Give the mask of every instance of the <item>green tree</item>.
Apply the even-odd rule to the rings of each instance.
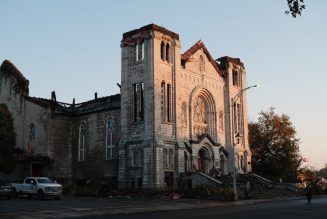
[[[301,164],[302,158],[299,152],[299,140],[296,136],[296,131],[290,120],[290,117],[285,114],[278,115],[274,112],[274,108],[270,108],[267,112],[261,111],[257,122],[249,122],[249,142],[252,153],[252,167],[254,172],[262,175],[268,178],[273,179],[283,178],[284,181],[291,182],[296,182],[297,178],[297,171]]]
[[[14,171],[16,166],[16,159],[14,155],[14,149],[16,144],[15,140],[16,136],[13,125],[13,120],[10,113],[7,108],[5,104],[0,104],[0,172],[2,172],[6,174],[8,174]]]
[[[302,10],[306,8],[305,7],[304,0],[287,0],[287,2],[289,10],[285,11],[285,14],[291,14],[292,16],[292,17],[296,18],[296,16],[300,15],[301,17]]]

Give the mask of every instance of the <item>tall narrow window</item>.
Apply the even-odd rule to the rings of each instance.
[[[138,157],[139,155],[138,162],[138,167],[143,167],[144,158],[144,154],[142,149],[140,147],[138,150]]]
[[[79,144],[78,157],[78,161],[84,161],[85,159],[85,142],[86,126],[84,122],[79,126]]]
[[[136,61],[139,61],[144,59],[144,42],[140,43],[137,43],[135,49]]]
[[[168,166],[168,161],[167,163],[168,156],[168,152],[166,148],[164,148],[163,151],[163,166],[166,167]]]
[[[182,125],[186,126],[187,124],[187,109],[186,104],[184,101],[182,104],[181,113]]]
[[[129,151],[129,163],[130,167],[133,167],[135,158],[134,155],[134,151],[135,150],[131,149]]]
[[[161,87],[161,107],[162,121],[165,121],[166,119],[166,97],[165,92],[166,94],[165,88],[165,84],[166,83],[162,82]]]
[[[113,136],[113,123],[111,118],[107,120],[106,125],[106,158],[107,160],[112,159],[115,157],[114,154]]]
[[[137,84],[133,84],[133,93],[134,107],[134,111],[133,109],[134,115],[134,120],[136,123],[137,119],[137,105],[138,103],[137,98],[138,100],[137,95]]]
[[[165,61],[165,45],[163,41],[162,40],[160,50],[161,56],[161,60],[164,61]]]
[[[171,149],[169,149],[169,166],[173,166],[174,162],[174,157],[173,150]]]
[[[133,167],[137,167],[139,162],[139,153],[138,155],[139,152],[140,151],[135,148],[133,151],[133,155],[134,153],[133,158],[134,156],[133,163]]]
[[[143,41],[142,43],[141,46],[142,44],[141,50],[142,54],[141,59],[143,60],[145,56],[145,45]]]
[[[233,114],[234,119],[233,117],[234,121],[234,129],[235,135],[238,131],[238,125],[237,110],[237,105],[235,102],[233,105],[234,116]]]
[[[224,123],[223,112],[221,111],[219,111],[219,131],[222,132],[224,131]]]
[[[204,72],[205,70],[205,63],[204,59],[202,55],[200,55],[199,62],[199,68],[200,72]]]
[[[184,151],[184,172],[188,172],[188,156],[186,151]]]
[[[237,104],[237,128],[239,129],[237,129],[240,134],[242,130],[241,129],[242,126],[241,121],[242,121],[241,118],[241,105],[239,104]]]
[[[237,71],[235,70],[232,71],[233,75],[232,73],[233,79],[232,77],[233,81],[233,85],[235,86],[239,86],[239,75]]]
[[[166,60],[169,64],[170,60],[170,46],[167,42],[166,47]]]
[[[140,111],[139,116],[141,121],[145,120],[144,119],[144,83],[140,83],[139,85],[140,99]]]
[[[35,126],[32,122],[29,126],[29,130],[30,128],[29,133],[29,139],[30,141],[35,140]]]
[[[169,84],[167,84],[167,121],[170,122],[171,122],[171,85]]]

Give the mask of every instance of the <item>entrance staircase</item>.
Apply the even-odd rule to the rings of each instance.
[[[246,174],[238,174],[236,180],[237,193],[241,199],[246,198],[269,198],[285,196],[298,196],[296,185],[288,183],[277,183],[267,179],[259,175],[252,173],[248,173]],[[187,188],[190,189],[203,186],[214,187],[225,185],[233,186],[233,179],[231,175],[215,175],[211,176],[200,172],[190,172],[186,173],[182,173],[181,176],[180,186],[183,188]]]

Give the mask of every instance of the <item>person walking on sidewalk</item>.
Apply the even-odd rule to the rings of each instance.
[[[312,186],[309,184],[306,188],[305,190],[306,194],[306,198],[309,205],[311,203],[312,193]]]

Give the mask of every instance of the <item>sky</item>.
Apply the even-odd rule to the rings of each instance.
[[[240,58],[245,65],[247,73],[248,85],[260,84],[260,88],[253,88],[247,92],[249,121],[256,121],[259,112],[274,107],[277,114],[288,114],[297,131],[297,137],[301,139],[300,152],[309,161],[304,164],[319,169],[327,162],[326,127],[327,121],[326,116],[327,72],[325,67],[327,55],[327,0],[305,1],[306,7],[301,16],[295,19],[283,13],[287,8],[286,0],[167,0],[163,1],[145,0],[121,0],[117,1],[103,0],[57,0],[53,1],[35,0],[0,0],[0,61],[7,59],[14,63],[30,82],[30,96],[50,98],[52,91],[56,91],[57,101],[72,103],[74,97],[78,103],[94,98],[94,92],[98,92],[98,97],[120,93],[116,83],[120,83],[121,56],[120,43],[123,33],[153,23],[164,27],[179,34],[183,53],[199,40],[203,41],[213,58],[227,56]]]

